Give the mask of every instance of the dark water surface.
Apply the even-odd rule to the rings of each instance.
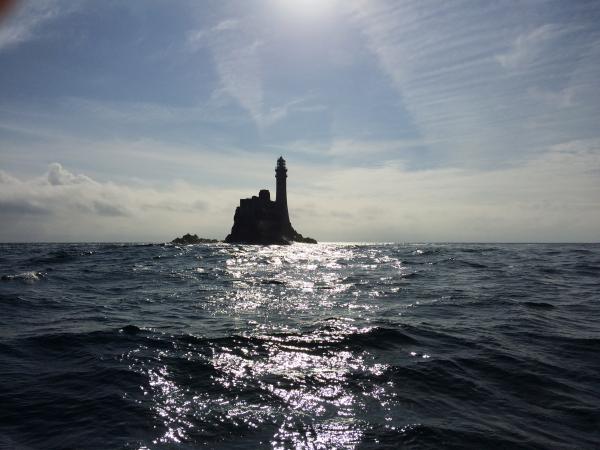
[[[297,448],[301,449],[362,448],[598,448],[600,440],[600,245],[379,245],[329,244],[270,247],[211,245],[3,244],[0,253],[0,448],[45,449]]]

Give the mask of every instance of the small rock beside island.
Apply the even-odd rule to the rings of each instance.
[[[219,240],[206,238],[201,238],[194,234],[193,235],[188,233],[181,237],[177,237],[170,242],[174,244],[187,245],[193,244],[212,243],[219,243]]]

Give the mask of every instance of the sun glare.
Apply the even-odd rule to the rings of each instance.
[[[333,11],[335,6],[335,0],[275,0],[276,6],[292,19],[307,20],[315,20],[322,19]]]

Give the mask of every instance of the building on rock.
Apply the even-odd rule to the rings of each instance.
[[[234,223],[230,234],[226,237],[225,242],[232,243],[257,244],[268,245],[274,244],[285,245],[293,242],[316,243],[314,239],[303,236],[295,231],[290,222],[287,203],[287,194],[286,189],[287,173],[286,162],[281,156],[277,161],[275,172],[276,176],[276,192],[275,201],[271,200],[269,191],[265,189],[261,190],[257,196],[240,200],[240,205],[236,209],[234,217]]]

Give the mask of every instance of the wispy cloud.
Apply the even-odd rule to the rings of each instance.
[[[562,36],[572,31],[569,27],[562,27],[556,24],[546,24],[536,28],[529,32],[519,35],[514,41],[508,52],[497,55],[496,58],[503,67],[510,69],[515,69],[521,67],[530,67],[535,64],[548,58],[548,52],[553,52],[557,50],[556,41]]]
[[[419,138],[391,139],[334,137],[328,140],[316,141],[300,140],[277,144],[272,147],[287,154],[297,155],[299,157],[321,161],[334,166],[355,166],[368,167],[377,166],[398,162],[405,162],[413,157],[415,153],[422,151],[426,147],[436,143]]]
[[[238,29],[240,26],[240,19],[230,18],[224,20],[220,22],[214,27],[213,26],[213,31],[215,31],[219,32]]]
[[[589,49],[595,45],[588,28],[585,40],[579,35],[586,25],[565,23],[530,25],[530,31],[523,32],[523,17],[500,4],[456,3],[450,2],[433,5],[417,1],[395,2],[365,2],[354,2],[353,17],[365,36],[368,46],[377,57],[380,67],[388,76],[424,139],[440,142],[435,148],[439,161],[455,165],[486,165],[504,160],[519,160],[555,142],[576,137],[573,126],[577,121],[586,122],[591,111],[587,108],[569,117],[569,127],[555,125],[563,117],[547,110],[548,95],[543,99],[529,93],[557,93],[556,101],[567,101],[573,74],[584,65],[597,65],[599,61],[590,58]],[[544,129],[532,132],[528,125],[531,120],[545,124]]]
[[[65,14],[74,10],[77,2],[73,2],[69,5],[65,5],[57,0],[28,0],[23,2],[16,10],[12,17],[5,23],[0,24],[0,51],[13,47],[36,38],[39,29],[47,22],[61,15]]]
[[[207,47],[211,51],[219,78],[220,87],[218,91],[228,95],[237,101],[242,108],[246,110],[259,128],[268,127],[285,118],[292,111],[304,108],[306,99],[292,99],[280,105],[271,106],[265,103],[265,90],[263,79],[264,65],[262,61],[261,53],[264,42],[260,32],[256,30],[250,19],[228,18],[207,29],[190,32],[188,36],[188,47],[194,51],[202,47]]]
[[[211,50],[220,82],[220,89],[239,102],[240,106],[245,109],[259,126],[265,125],[263,110],[263,89],[261,75],[260,53],[261,41],[244,29],[239,19],[229,18],[220,22],[211,28],[192,32],[189,35],[189,44],[191,48],[206,46]]]
[[[74,97],[63,98],[58,106],[62,108],[62,112],[89,116],[93,120],[97,120],[130,124],[134,123],[141,124],[150,124],[159,123],[163,125],[194,123],[209,123],[226,122],[231,123],[232,118],[219,109],[219,105],[209,101],[192,106],[181,106],[145,101],[113,101],[97,99]]]

